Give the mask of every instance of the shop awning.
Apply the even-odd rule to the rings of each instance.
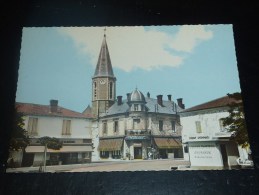
[[[165,149],[176,148],[180,148],[182,145],[182,143],[178,140],[174,138],[154,138],[156,144],[158,148]]]
[[[121,150],[123,143],[123,138],[119,138],[115,139],[111,139],[99,140],[99,144],[98,149],[100,151],[112,151]]]
[[[92,152],[92,146],[64,146],[59,150],[57,150],[47,149],[47,152],[52,153],[62,153],[79,152]],[[27,146],[25,149],[26,152],[29,153],[39,153],[44,152],[44,146]]]

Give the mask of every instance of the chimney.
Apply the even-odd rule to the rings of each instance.
[[[58,100],[50,100],[50,109],[51,113],[56,113],[58,110]]]
[[[131,93],[127,93],[126,96],[127,94],[127,101],[130,102],[130,99]]]
[[[157,95],[157,102],[160,106],[164,106],[163,105],[162,99],[163,95]]]
[[[149,99],[150,97],[150,93],[148,91],[147,96]]]
[[[185,106],[182,101],[184,99],[182,98],[178,98],[177,101],[179,107],[183,109],[185,109]]]
[[[172,101],[171,100],[172,95],[167,95],[168,97],[168,101]]]
[[[122,96],[117,96],[117,104],[120,105],[122,104]]]

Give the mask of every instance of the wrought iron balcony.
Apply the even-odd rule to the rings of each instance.
[[[126,130],[126,134],[127,136],[131,136],[146,135],[150,135],[150,131],[146,130],[148,129],[140,130],[141,129],[137,130],[135,129],[133,130]]]

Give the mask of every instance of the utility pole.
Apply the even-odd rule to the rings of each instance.
[[[46,159],[47,147],[47,143],[45,143],[45,144],[44,148],[45,146],[44,151],[44,172],[46,172]]]

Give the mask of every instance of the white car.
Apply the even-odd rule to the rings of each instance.
[[[239,165],[243,167],[244,165],[244,167],[247,166],[252,167],[253,165],[253,161],[248,159],[242,160],[240,157],[236,159],[236,160],[238,164]]]

